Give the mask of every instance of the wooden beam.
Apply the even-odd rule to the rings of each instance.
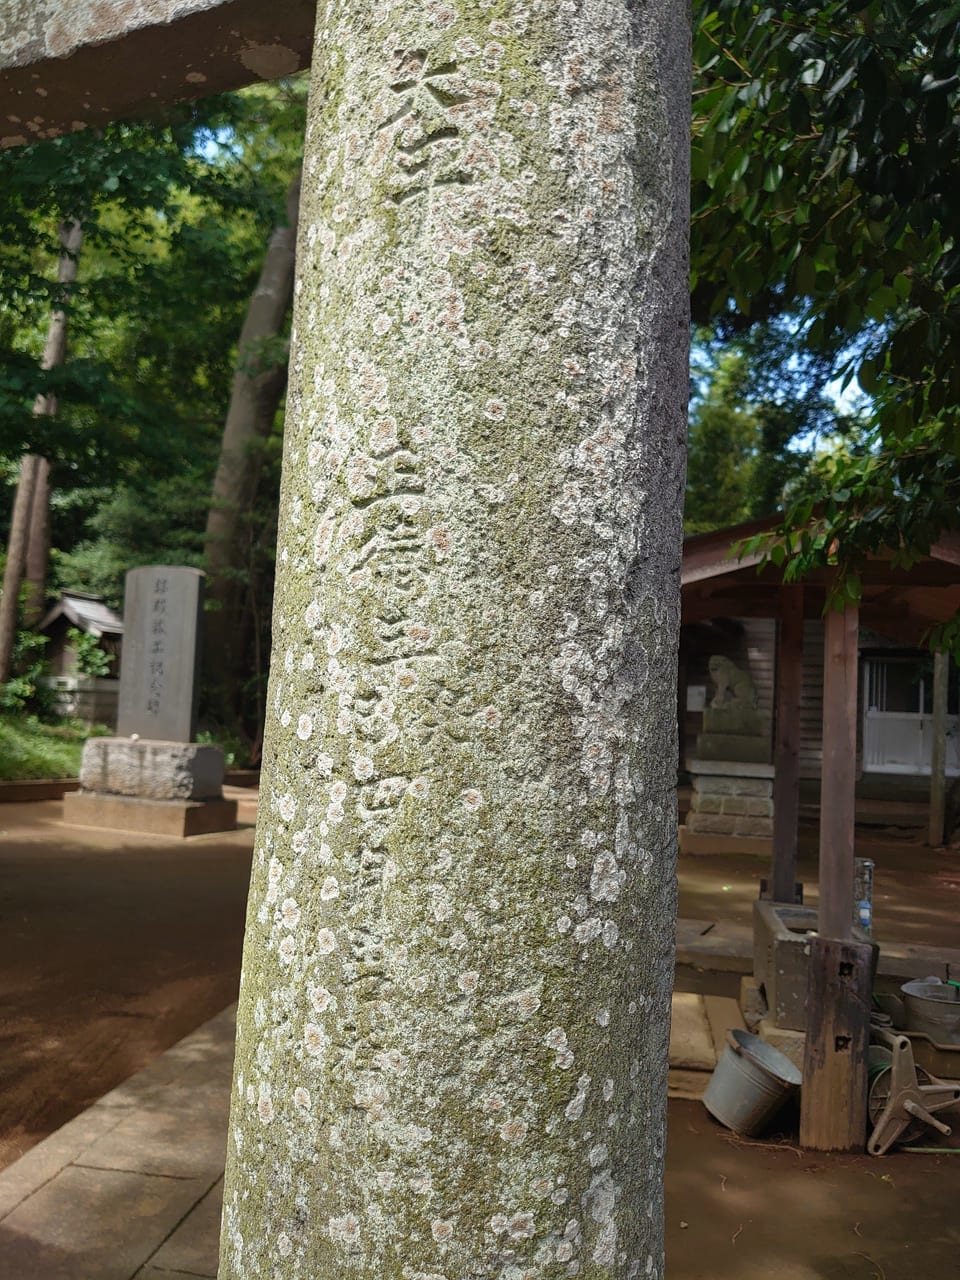
[[[865,1140],[867,1073],[872,947],[853,942],[854,808],[856,772],[858,662],[858,609],[849,605],[841,611],[829,610],[825,620],[818,933],[811,941],[801,1119],[801,1146],[831,1152],[863,1150]]]
[[[316,0],[155,0],[12,0],[0,1],[0,146],[13,146],[130,116],[153,115],[170,104],[230,90],[260,79],[269,80],[292,74],[310,65],[314,34]]]
[[[800,706],[802,675],[803,615],[804,604],[802,585],[785,585],[780,593],[777,650],[777,680],[773,837],[773,853],[771,891],[774,902],[794,903],[796,896],[796,875],[800,766]]]
[[[939,847],[944,841],[946,783],[946,741],[949,659],[949,654],[937,651],[934,656],[933,710],[928,839],[930,846]]]
[[[858,647],[858,609],[849,605],[841,611],[830,609],[825,618],[819,869],[819,932],[822,937],[844,940],[852,937],[854,858],[854,823],[857,733]]]
[[[823,1151],[863,1151],[866,1138],[869,1023],[870,1012],[872,945],[815,936],[811,940],[808,994],[808,1014],[801,1101],[800,1145],[805,1148]]]
[[[682,619],[684,623],[729,618],[756,617],[778,617],[780,585],[758,584],[749,581],[740,588],[733,586],[716,592],[710,591],[705,585],[682,588]],[[819,620],[822,616],[824,593],[822,587],[810,587],[808,583],[804,589],[804,607],[807,618]]]
[[[960,534],[953,532],[942,534],[936,543],[931,546],[930,551],[931,557],[956,566],[960,566]]]
[[[745,555],[741,558],[732,553],[732,548],[729,544],[717,550],[712,548],[694,549],[683,553],[681,585],[687,585],[725,575],[756,566],[763,560],[763,553],[756,552]]]
[[[864,586],[879,585],[901,586],[907,588],[917,585],[948,587],[955,585],[957,580],[956,567],[951,563],[932,557],[922,559],[909,568],[894,566],[887,560],[878,558],[864,563],[858,571]]]
[[[682,564],[682,582],[697,581],[722,573],[758,564],[763,558],[763,552],[756,552],[740,560],[732,550],[741,543],[759,533],[765,533],[775,528],[779,522],[776,518],[766,518],[687,537],[684,541]]]

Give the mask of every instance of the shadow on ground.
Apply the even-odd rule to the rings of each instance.
[[[884,1158],[807,1154],[792,1146],[744,1140],[717,1125],[698,1102],[670,1101],[667,1160],[667,1280],[893,1280],[954,1280],[960,1272],[960,1215],[956,1207],[960,1155],[929,1156],[903,1153]]]
[[[107,833],[81,834],[42,820],[57,802],[0,808],[0,996],[5,1012],[0,1035],[0,1168],[236,999],[246,900],[253,835],[251,830],[172,844]],[[34,826],[23,818],[23,810],[41,811]]]

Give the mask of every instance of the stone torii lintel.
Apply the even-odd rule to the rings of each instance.
[[[260,79],[269,80],[300,71],[310,64],[313,40],[316,0],[153,0],[0,0],[0,146],[10,147],[126,117],[149,114],[171,104],[237,88]]]

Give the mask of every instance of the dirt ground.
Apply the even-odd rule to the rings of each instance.
[[[180,844],[65,829],[57,802],[0,806],[0,1168],[236,998],[256,797],[234,790],[241,804],[241,831]],[[671,1100],[667,1166],[668,1280],[955,1280],[960,1274],[960,1155],[896,1154],[883,1159],[800,1154],[789,1129],[782,1140],[750,1144],[715,1124],[699,1103]],[[931,945],[960,946],[960,853],[934,853],[904,834],[871,832],[857,850],[877,860],[875,913],[878,935]],[[681,870],[681,915],[730,919],[746,924],[765,864],[754,858],[684,858]],[[802,836],[801,875],[815,899],[814,826],[806,824]],[[736,975],[717,975],[725,991]]]
[[[935,1156],[900,1153],[878,1159],[865,1156],[827,1156],[799,1152],[794,1132],[779,1141],[751,1142],[737,1137],[712,1120],[700,1103],[670,1100],[666,1187],[667,1280],[956,1280],[960,1273],[960,1154]]]
[[[922,832],[915,829],[857,827],[855,854],[875,860],[873,929],[876,940],[931,947],[960,948],[960,848],[932,849],[924,844]],[[698,919],[721,919],[751,927],[753,903],[759,894],[760,880],[769,874],[768,860],[748,855],[683,856],[680,869],[680,916]],[[804,901],[816,905],[818,830],[816,822],[807,820],[800,823],[797,879],[804,883]]]
[[[71,831],[58,821],[62,807],[57,801],[0,806],[0,1169],[236,999],[252,842],[252,826],[221,837],[204,837],[179,845],[116,834]],[[249,801],[241,806],[241,821],[252,821]]]

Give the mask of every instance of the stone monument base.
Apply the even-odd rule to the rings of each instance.
[[[176,839],[236,829],[237,802],[220,798],[201,800],[160,800],[80,790],[64,795],[64,821],[75,825],[115,830]]]
[[[64,820],[77,825],[133,832],[176,839],[236,829],[237,803],[223,799],[224,757],[219,746],[129,738],[90,738],[84,746],[80,772],[81,789],[65,797]]]
[[[87,739],[83,750],[79,778],[84,791],[159,800],[208,800],[221,798],[225,765],[222,750],[215,745],[135,738],[104,737]]]
[[[770,759],[770,745],[767,736],[749,736],[742,734],[715,732],[701,732],[697,739],[697,750],[701,759],[717,763],[733,758],[739,761],[768,764]]]
[[[684,853],[748,853],[769,858],[772,854],[773,820],[773,765],[761,763],[705,760],[688,760],[687,767],[691,775],[693,790],[686,825],[679,828],[680,851]]]

